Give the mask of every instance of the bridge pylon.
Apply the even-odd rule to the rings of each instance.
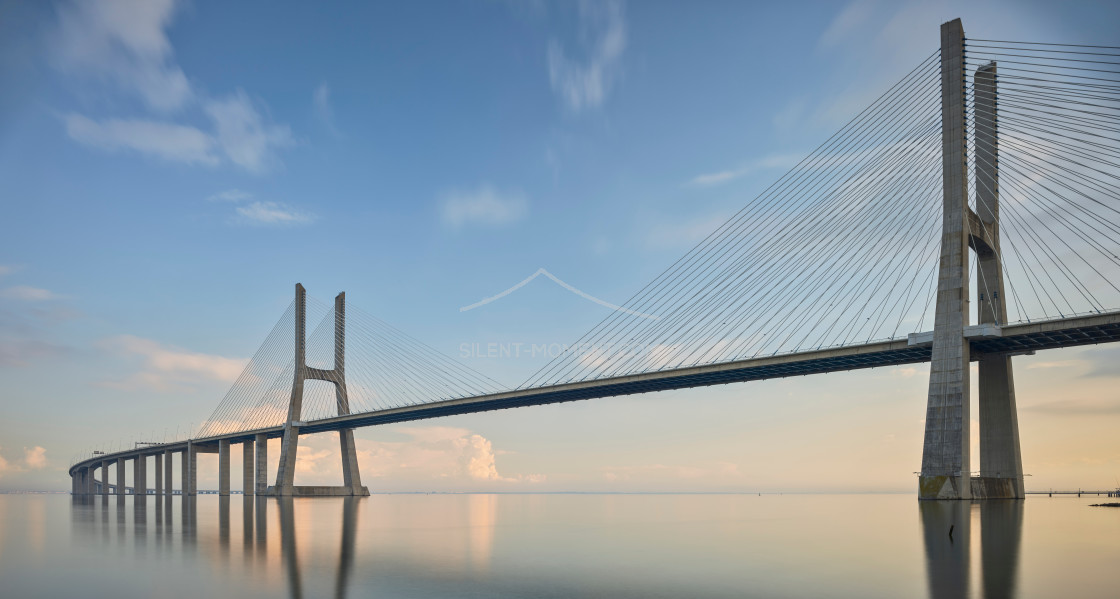
[[[297,283],[295,305],[295,362],[294,377],[288,414],[283,434],[280,458],[275,485],[267,487],[265,495],[274,496],[369,496],[369,491],[361,483],[352,428],[339,430],[343,478],[343,486],[295,486],[294,479],[298,442],[300,431],[304,381],[310,379],[329,382],[335,385],[337,412],[340,416],[350,413],[345,374],[345,293],[340,293],[335,297],[334,316],[334,367],[330,370],[307,367],[306,362],[306,292],[304,287]]]
[[[959,18],[941,25],[943,224],[922,466],[919,481],[919,499],[1023,498],[1023,480],[1011,359],[1008,354],[979,354],[980,477],[970,476],[970,341],[964,334],[970,318],[970,248],[977,253],[978,320],[981,325],[991,325],[993,333],[1006,323],[1006,307],[999,241],[999,211],[996,64],[981,65],[973,77],[974,94],[976,211],[969,206],[967,83],[964,30]]]

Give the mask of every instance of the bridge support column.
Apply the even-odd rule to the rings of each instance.
[[[183,451],[182,462],[182,495],[187,496],[192,496],[196,495],[197,489],[197,449],[192,441],[188,441],[186,449]]]
[[[255,482],[255,493],[258,495],[264,495],[268,490],[267,471],[268,462],[267,455],[267,436],[263,434],[257,434],[255,440]]]
[[[344,485],[340,487],[316,486],[294,486],[294,473],[300,428],[304,381],[310,379],[327,381],[335,385],[337,413],[343,415],[350,413],[348,402],[345,373],[345,294],[341,293],[335,298],[334,345],[334,368],[328,371],[306,366],[306,293],[304,287],[297,282],[295,308],[295,371],[288,415],[285,425],[275,485],[268,488],[266,494],[277,496],[303,495],[312,496],[369,495],[369,490],[361,485],[352,430],[340,430],[340,445],[342,456]]]
[[[254,441],[251,440],[242,442],[243,464],[243,494],[246,496],[253,496],[255,489],[254,464]]]
[[[1006,324],[1006,302],[999,244],[999,180],[998,161],[997,72],[996,65],[992,63],[978,68],[974,77],[974,102],[976,165],[976,207],[981,234],[991,245],[975,244],[978,257],[978,317],[981,324],[990,323],[998,326]],[[1023,478],[1011,357],[1005,354],[981,354],[979,358],[979,430],[980,476],[972,481],[973,496],[981,498],[1024,498]]]
[[[154,491],[157,496],[163,494],[163,453],[153,455],[155,468],[154,473]]]
[[[116,468],[116,495],[123,495],[126,493],[125,476],[125,458],[118,458]]]
[[[133,495],[147,495],[146,476],[146,456],[140,455],[134,459],[133,465],[134,469],[133,474]]]
[[[967,499],[971,497],[970,452],[970,347],[963,330],[969,320],[969,215],[966,136],[966,118],[963,25],[957,19],[941,25],[942,152],[943,164],[943,224],[922,464],[919,485],[919,499]]]
[[[165,450],[162,457],[165,469],[164,472],[165,479],[164,483],[165,489],[165,494],[169,496],[173,494],[173,452],[169,450]]]
[[[101,489],[102,495],[107,497],[109,494],[109,461],[102,461],[101,466],[102,478],[101,476],[102,485]]]
[[[230,456],[230,442],[227,440],[219,440],[219,454],[218,458],[219,464],[219,496],[224,496],[228,497],[230,494],[230,488],[231,474],[230,469],[231,465]]]

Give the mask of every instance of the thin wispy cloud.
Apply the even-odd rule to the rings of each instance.
[[[601,106],[621,71],[621,57],[627,45],[627,27],[624,13],[625,5],[621,0],[608,0],[597,2],[582,0],[578,5],[578,47],[573,50],[554,39],[549,43],[548,54],[549,79],[552,89],[559,94],[567,107],[574,112]]]
[[[850,38],[866,23],[873,17],[878,4],[877,0],[855,0],[847,5],[832,21],[818,39],[818,49],[824,51],[834,48]]]
[[[319,85],[313,92],[313,109],[316,119],[329,131],[335,136],[341,136],[341,133],[337,127],[333,108],[331,102],[331,91],[329,86],[324,82]]]
[[[294,139],[288,126],[268,123],[242,89],[224,99],[208,101],[204,109],[214,123],[214,139],[230,162],[251,172],[258,173],[268,170],[278,164],[277,150],[294,145]]]
[[[215,141],[210,135],[194,127],[144,119],[108,119],[98,122],[79,114],[69,114],[64,118],[67,134],[75,141],[87,146],[110,152],[121,150],[134,151],[172,162],[213,166],[220,163]]]
[[[78,1],[62,3],[57,9],[58,23],[50,39],[56,64],[61,70],[79,77],[107,80],[115,86],[139,97],[152,109],[165,112],[183,108],[193,97],[192,87],[182,69],[174,62],[173,49],[165,31],[175,15],[178,3],[174,0],[118,0],[110,2],[92,2]]]
[[[1112,398],[1078,398],[1074,399],[1066,399],[1047,402],[1026,406],[1020,408],[1027,411],[1059,416],[1096,415],[1111,415],[1120,414],[1120,399]]]
[[[236,211],[242,222],[250,224],[278,226],[308,224],[315,220],[314,215],[276,202],[260,201],[254,201],[245,205],[236,207]]]
[[[0,291],[0,297],[7,299],[11,299],[32,302],[38,302],[58,299],[60,296],[46,289],[22,285],[5,288]]]
[[[252,173],[263,173],[279,165],[278,151],[295,143],[289,127],[267,122],[243,91],[239,91],[228,98],[206,102],[205,110],[211,119],[213,131],[206,131],[194,126],[141,118],[111,118],[98,121],[76,113],[68,114],[63,118],[68,136],[82,145],[110,152],[127,150],[169,161],[193,165],[217,166],[221,164],[232,164]]]
[[[108,152],[126,150],[172,162],[214,167],[225,163],[259,175],[280,165],[278,151],[295,144],[289,126],[271,122],[262,101],[253,101],[242,89],[225,96],[213,96],[195,90],[174,60],[172,46],[166,32],[178,10],[176,0],[120,0],[113,2],[69,2],[59,8],[56,26],[49,36],[55,50],[55,65],[77,83],[88,83],[91,77],[105,83],[105,91],[139,96],[149,110],[158,113],[158,119],[144,114],[100,118],[74,113],[62,117],[68,136],[82,145]],[[201,117],[190,120],[176,115],[193,108]]]
[[[470,191],[452,191],[444,194],[440,202],[440,212],[443,222],[449,227],[460,228],[470,225],[496,227],[512,224],[524,218],[528,210],[528,201],[522,193],[515,191],[500,192],[489,185],[483,185],[477,189]]]
[[[12,266],[6,265],[0,265],[0,276],[5,276],[14,272],[15,272],[16,268]]]
[[[240,202],[252,199],[252,194],[236,189],[231,189],[213,194],[207,198],[208,201],[227,202]]]
[[[132,390],[173,391],[191,387],[200,382],[219,382],[230,383],[237,379],[245,366],[247,360],[189,351],[160,343],[156,341],[129,335],[122,335],[101,341],[100,347],[121,356],[140,359],[140,368],[122,379],[101,381],[98,385],[110,388]]]
[[[309,224],[317,220],[317,216],[311,212],[280,202],[261,200],[257,200],[253,194],[239,189],[231,189],[216,193],[208,197],[206,201],[234,204],[234,211],[229,221],[232,224],[281,227]]]
[[[789,169],[798,163],[804,156],[799,154],[774,154],[736,168],[708,173],[703,173],[694,177],[689,181],[690,185],[703,187],[720,185],[754,172],[769,169]]]

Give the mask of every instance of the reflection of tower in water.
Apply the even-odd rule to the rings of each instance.
[[[284,568],[286,570],[290,596],[297,598],[303,596],[303,585],[298,550],[295,521],[295,499],[290,496],[276,498],[276,504],[279,510],[281,530],[280,535]],[[342,497],[343,503],[340,546],[334,589],[334,597],[344,597],[350,580],[354,558],[356,530],[358,525],[358,506],[362,498],[357,496]]]
[[[934,599],[962,597],[969,596],[971,558],[970,553],[972,519],[977,516],[980,533],[980,570],[984,598],[1014,597],[1016,593],[1023,512],[1023,500],[987,500],[976,503],[957,501],[924,501],[919,503],[927,565],[929,596]]]

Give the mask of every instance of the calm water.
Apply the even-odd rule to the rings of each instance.
[[[1120,509],[1087,507],[1106,498],[1032,497],[1023,502],[920,503],[911,495],[378,495],[361,499],[297,499],[288,501],[201,496],[194,500],[130,497],[84,500],[62,495],[0,496],[0,597],[139,597],[256,596],[445,597],[1120,597]]]

